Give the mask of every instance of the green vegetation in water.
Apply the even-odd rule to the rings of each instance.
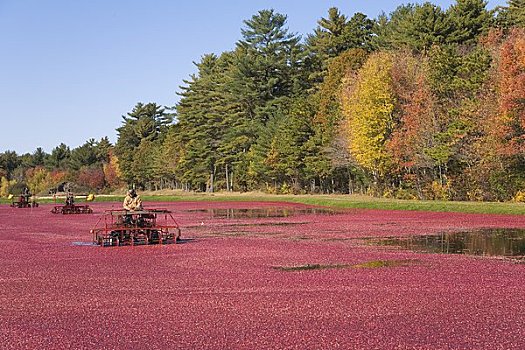
[[[243,231],[220,231],[222,232],[209,233],[202,236],[205,237],[234,237],[253,236],[253,232]]]
[[[272,268],[283,271],[291,272],[296,271],[315,270],[330,269],[353,268],[366,268],[371,269],[387,267],[391,267],[410,266],[416,263],[418,260],[374,260],[352,265],[350,264],[309,264],[293,266],[276,266]]]
[[[272,267],[277,270],[292,272],[293,271],[315,270],[328,269],[332,269],[345,268],[350,267],[350,265],[342,264],[304,264],[306,265],[288,266],[278,266]]]
[[[417,261],[415,260],[374,260],[370,261],[350,266],[356,268],[368,268],[370,269],[386,267],[391,267],[408,266],[412,265]]]

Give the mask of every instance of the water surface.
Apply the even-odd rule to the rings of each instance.
[[[525,229],[499,229],[485,229],[433,235],[420,235],[405,237],[390,237],[368,240],[372,245],[387,246],[394,246],[414,251],[421,252],[451,254],[462,254],[482,256],[525,257]]]
[[[237,219],[246,218],[270,218],[289,217],[299,215],[333,215],[341,213],[341,211],[329,208],[286,208],[271,207],[267,208],[216,208],[206,209],[188,210],[191,212],[195,212],[208,213],[213,218]]]

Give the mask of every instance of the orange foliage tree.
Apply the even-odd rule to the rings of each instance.
[[[499,101],[498,105],[499,110],[495,120],[497,127],[492,129],[499,143],[498,152],[503,156],[525,156],[525,29],[521,28],[515,28],[511,32],[500,48],[499,57],[498,73],[499,81],[498,85]]]
[[[507,200],[525,187],[525,177],[523,173],[525,165],[525,29],[512,29],[506,36],[501,30],[494,30],[489,33],[484,41],[485,48],[491,52],[493,63],[489,80],[478,97],[480,102],[477,113],[482,125],[483,135],[477,145],[479,161],[471,170],[475,176],[471,176],[472,182],[477,183],[478,199],[495,200]]]
[[[396,55],[392,69],[392,78],[396,100],[396,125],[388,146],[394,160],[397,165],[409,172],[415,172],[422,168],[431,168],[433,165],[431,160],[425,153],[426,148],[431,146],[436,121],[434,115],[435,107],[434,103],[435,99],[426,78],[427,65],[424,57],[416,57],[406,52],[401,52]]]

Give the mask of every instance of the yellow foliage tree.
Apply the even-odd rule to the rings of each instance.
[[[39,167],[29,169],[26,173],[26,181],[28,186],[31,191],[35,194],[42,192],[54,186],[53,178],[51,174],[46,168]]]
[[[343,115],[346,121],[346,127],[348,135],[350,152],[358,164],[372,173],[376,179],[386,173],[391,165],[391,157],[387,149],[386,144],[394,126],[393,116],[395,105],[391,72],[393,61],[392,55],[385,52],[372,54],[356,75],[346,76],[343,82],[342,96],[343,108]]]
[[[9,187],[15,184],[16,184],[16,180],[9,180],[5,177],[3,175],[0,179],[0,197],[7,197],[9,194]]]

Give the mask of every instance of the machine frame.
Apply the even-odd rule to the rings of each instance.
[[[73,204],[69,205],[65,204],[67,205],[63,205],[55,206],[51,211],[51,213],[58,214],[89,214],[93,213],[93,210],[87,205],[77,205]]]
[[[13,201],[10,206],[16,208],[31,208],[38,207],[39,204],[33,199],[30,199],[30,197],[25,195],[21,195],[18,197],[18,201]]]
[[[151,209],[145,209],[138,211],[114,210],[107,210],[99,219],[91,231],[94,243],[103,247],[110,246],[122,246],[127,245],[132,246],[136,245],[163,244],[175,243],[180,240],[181,231],[179,225],[172,215],[171,211],[161,208],[155,208]]]

